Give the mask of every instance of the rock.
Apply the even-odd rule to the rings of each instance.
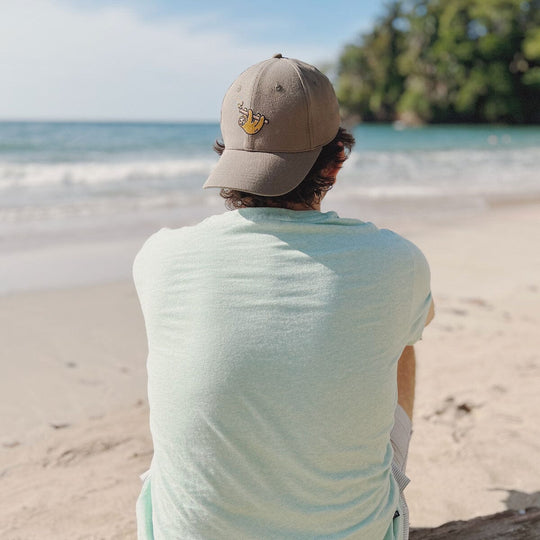
[[[491,515],[479,517],[466,521],[455,521],[444,524],[436,528],[411,528],[409,540],[515,540],[527,540],[540,539],[540,508],[532,507],[525,510],[511,510]]]

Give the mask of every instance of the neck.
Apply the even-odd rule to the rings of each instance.
[[[286,206],[282,206],[277,204],[267,204],[266,207],[282,208],[285,209],[297,211],[321,211],[321,205],[320,201],[314,201],[312,205],[308,205],[303,203],[290,203]]]
[[[289,209],[297,211],[314,211],[312,210],[320,211],[321,207],[320,206],[320,202],[314,202],[311,206],[305,205],[307,204],[298,203],[292,204],[288,206],[288,210]]]

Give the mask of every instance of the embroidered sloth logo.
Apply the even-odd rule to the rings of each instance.
[[[264,126],[264,125],[269,123],[269,120],[265,118],[265,116],[259,113],[253,113],[253,110],[243,107],[243,102],[238,103],[238,107],[240,114],[238,121],[239,126],[248,134],[252,135],[258,133]]]

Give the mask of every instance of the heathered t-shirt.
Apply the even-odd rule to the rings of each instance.
[[[337,539],[388,540],[400,537],[401,525],[393,517],[398,506],[399,490],[391,472],[392,448],[389,440],[397,401],[396,368],[404,347],[420,339],[431,301],[428,264],[418,248],[395,233],[358,220],[340,218],[335,212],[297,211],[275,208],[248,208],[211,217],[195,226],[160,230],[147,240],[134,261],[133,275],[145,319],[148,342],[148,389],[154,456],[137,504],[139,539],[270,540]]]

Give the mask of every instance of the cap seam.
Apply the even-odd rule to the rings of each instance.
[[[263,73],[268,67],[271,64],[268,60],[267,63],[261,67],[254,80],[252,84],[251,90],[249,95],[250,101],[250,108],[253,109],[254,105],[253,100],[254,102],[254,96],[255,92],[254,91],[259,82],[260,79]],[[247,143],[245,146],[245,150],[253,151],[255,144],[255,139],[250,137],[249,135],[244,135],[247,139]],[[274,59],[269,59],[270,61]]]

